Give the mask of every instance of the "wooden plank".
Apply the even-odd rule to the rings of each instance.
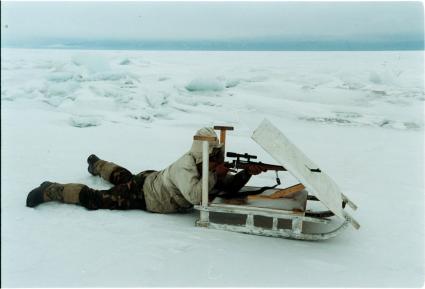
[[[289,215],[294,215],[299,216],[305,214],[302,212],[297,212],[278,209],[261,207],[247,206],[236,205],[224,204],[209,204],[208,208],[215,208],[232,209],[244,211],[248,213],[255,212],[266,212],[282,214]]]
[[[193,139],[195,140],[202,141],[210,141],[212,142],[217,140],[217,138],[215,137],[207,136],[203,136],[195,135]]]
[[[279,190],[270,195],[254,195],[248,196],[248,199],[252,200],[255,199],[278,199],[287,197],[293,194],[303,190],[305,189],[305,186],[302,184],[298,184],[284,189]]]
[[[214,129],[219,130],[234,130],[234,127],[228,126],[214,126]]]

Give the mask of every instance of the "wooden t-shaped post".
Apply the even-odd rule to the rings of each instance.
[[[203,146],[202,155],[203,160],[202,161],[202,193],[201,206],[205,208],[208,207],[208,199],[209,201],[208,194],[209,190],[208,186],[209,168],[209,141],[216,141],[216,137],[205,136],[201,136],[195,135],[194,140],[198,141],[202,141]],[[200,219],[197,225],[204,226],[208,226],[209,220],[209,212],[201,209],[200,214]]]
[[[230,126],[214,126],[215,131],[216,130],[220,130],[220,143],[224,145],[225,145],[226,137],[226,131],[229,130],[234,130],[234,128]]]

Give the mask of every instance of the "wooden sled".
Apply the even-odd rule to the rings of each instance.
[[[357,230],[360,226],[345,210],[347,206],[356,211],[357,206],[341,193],[336,184],[284,137],[282,133],[275,128],[268,121],[264,121],[254,133],[253,138],[282,165],[299,180],[299,184],[282,189],[277,188],[267,190],[258,195],[254,195],[239,199],[222,199],[218,197],[212,202],[208,202],[208,174],[203,175],[203,182],[202,203],[194,208],[200,211],[200,219],[196,222],[197,226],[264,236],[280,237],[301,240],[325,240],[336,236],[351,224]],[[195,140],[203,141],[203,172],[207,171],[208,165],[208,138],[195,136]],[[259,189],[255,187],[244,187],[241,191]],[[218,127],[222,130],[221,139],[223,143],[223,127]],[[308,169],[303,171],[305,165]]]
[[[266,236],[279,237],[303,240],[324,240],[334,237],[347,228],[349,224],[354,222],[355,226],[359,226],[356,222],[348,216],[341,223],[330,210],[316,211],[311,211],[306,209],[309,202],[318,202],[317,198],[308,194],[305,188],[295,192],[294,188],[305,187],[301,184],[288,188],[290,194],[278,198],[272,195],[281,194],[286,190],[278,189],[271,189],[266,191],[260,195],[249,196],[243,199],[225,199],[217,198],[205,207],[201,205],[194,207],[208,216],[204,221],[198,220],[196,225],[217,229]],[[313,225],[320,224],[323,231],[314,230]],[[255,187],[245,187],[244,189],[250,190],[259,189]],[[353,203],[347,201],[342,203],[343,206]],[[325,226],[331,228],[326,230]]]

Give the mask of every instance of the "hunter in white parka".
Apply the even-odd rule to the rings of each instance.
[[[147,210],[152,212],[165,213],[183,211],[191,207],[196,204],[200,204],[202,192],[202,172],[201,168],[202,160],[202,142],[194,139],[191,149],[180,158],[165,169],[157,172],[152,173],[146,177],[143,187]],[[209,152],[210,156],[218,153],[224,159],[223,145],[217,141],[209,142]],[[196,135],[218,137],[212,128],[203,128],[197,131]],[[215,172],[209,171],[209,191],[217,184],[217,176]]]
[[[135,175],[126,169],[112,162],[105,161],[92,154],[87,159],[89,173],[95,176],[99,176],[115,186],[107,190],[96,190],[85,185],[76,183],[62,184],[46,181],[28,193],[26,205],[30,207],[35,207],[44,202],[55,201],[83,206],[90,210],[103,209],[117,209],[121,210],[134,209],[140,209],[158,213],[182,212],[201,202],[202,190],[202,142],[194,140],[190,150],[180,158],[165,169],[160,171],[147,170]],[[261,169],[254,165],[234,175],[228,174],[229,169],[224,165],[224,147],[216,140],[209,143],[209,192],[238,192],[248,181],[252,175],[260,173]],[[211,128],[201,128],[196,134],[202,136],[211,136],[217,138],[215,131]]]

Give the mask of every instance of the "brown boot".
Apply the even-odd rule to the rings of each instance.
[[[89,173],[93,175],[94,176],[99,176],[101,177],[105,180],[110,181],[110,177],[113,171],[120,167],[114,163],[103,160],[98,158],[96,155],[93,154],[88,157],[87,161],[89,165],[88,168]]]
[[[88,157],[87,162],[89,166],[88,167],[88,172],[94,176],[97,176],[101,174],[95,170],[95,166],[96,162],[100,160],[95,154],[92,154]]]
[[[89,166],[88,167],[88,172],[94,176],[99,176],[105,180],[115,185],[126,183],[132,179],[133,175],[130,171],[112,162],[109,162],[98,158],[96,155],[93,154],[88,157],[87,161]]]
[[[80,184],[67,184],[63,185],[58,183],[46,182],[48,181],[44,182],[38,187],[32,190],[28,195],[26,203],[27,207],[34,207],[44,202],[55,201],[72,204],[79,204],[79,195],[82,189],[87,186]]]
[[[45,181],[38,187],[34,189],[28,194],[26,202],[26,206],[29,207],[34,207],[44,202],[43,192],[44,192],[46,188],[53,184],[52,182]]]

